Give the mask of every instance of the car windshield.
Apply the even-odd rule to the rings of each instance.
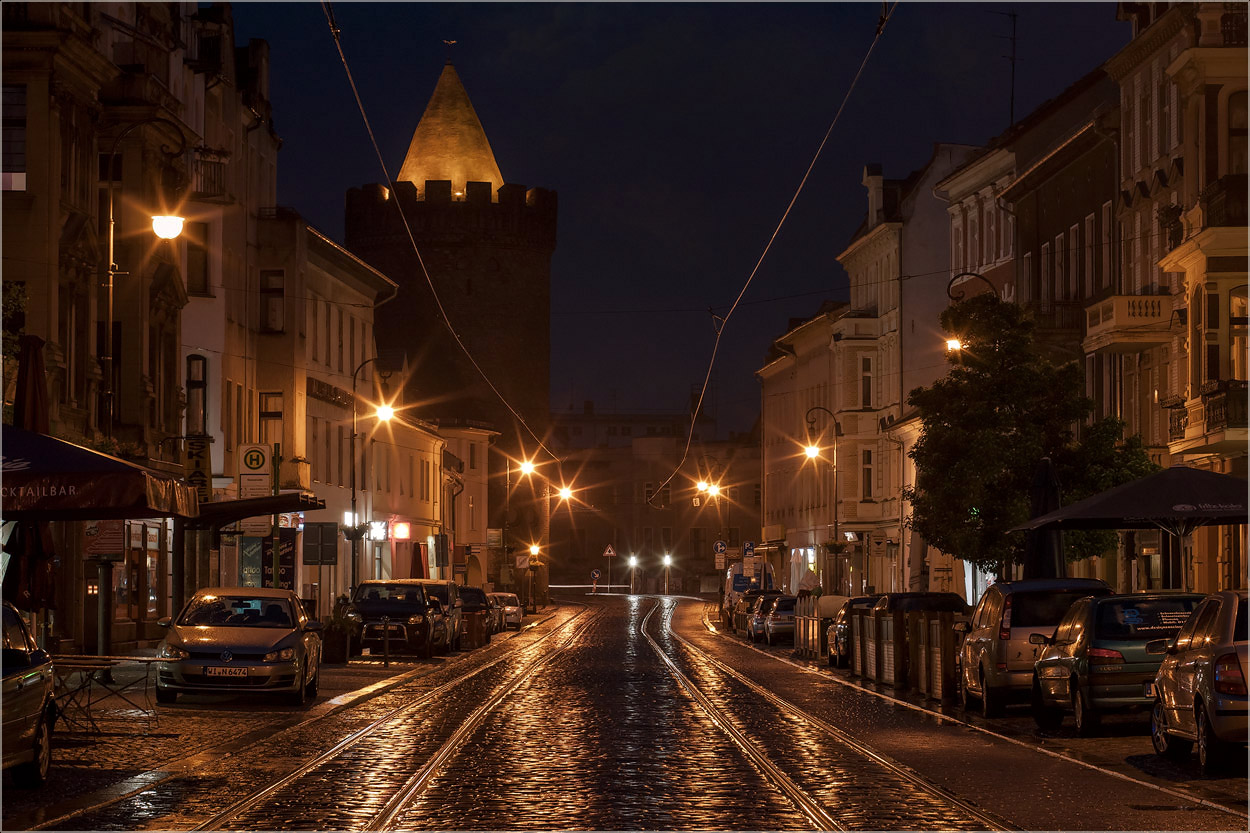
[[[460,591],[461,598],[464,603],[470,606],[482,606],[486,604],[485,592],[477,588],[463,587]]]
[[[291,628],[294,621],[290,605],[285,599],[247,595],[205,595],[193,597],[177,624],[189,626],[209,626]]]
[[[1098,603],[1095,627],[1095,638],[1108,640],[1150,640],[1170,637],[1177,633],[1202,597],[1186,597],[1171,599],[1142,599],[1105,601]]]
[[[1088,588],[1083,590],[1022,592],[1011,594],[1011,624],[1012,628],[1029,627],[1053,627],[1058,624],[1074,601],[1094,594]]]
[[[443,608],[447,607],[448,597],[448,591],[445,585],[432,584],[426,586],[426,592],[431,596],[438,598]]]
[[[514,595],[510,594],[503,594],[498,597],[501,604],[505,606],[515,606],[519,607],[520,605],[518,598]]]
[[[424,598],[420,587],[411,584],[381,583],[374,584],[363,584],[357,588],[354,599],[358,603],[398,603],[407,606],[415,605],[424,609]]]

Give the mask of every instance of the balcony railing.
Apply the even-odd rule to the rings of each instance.
[[[213,199],[222,197],[226,195],[226,162],[222,160],[201,157],[194,160],[192,184],[193,197],[197,199]]]
[[[1202,394],[1204,419],[1204,430],[1208,432],[1247,427],[1247,383],[1242,380],[1230,380],[1220,384],[1217,390]]]
[[[1226,175],[1207,186],[1200,195],[1199,202],[1203,212],[1203,228],[1247,226],[1247,175],[1243,173]]]
[[[1179,441],[1184,439],[1188,425],[1188,411],[1184,408],[1174,408],[1169,410],[1169,441]]]
[[[1086,307],[1086,332],[1083,346],[1087,353],[1100,352],[1116,352],[1123,353],[1138,352],[1167,342],[1172,309],[1172,297],[1167,295],[1133,295],[1129,296],[1112,296]]]

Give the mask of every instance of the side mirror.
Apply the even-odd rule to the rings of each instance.
[[[303,629],[308,632],[314,632],[319,633],[324,630],[324,623],[319,620],[310,620],[305,624]]]
[[[1040,633],[1033,633],[1029,635],[1028,643],[1035,645],[1046,645],[1051,644],[1051,639],[1044,634]]]
[[[970,630],[970,624],[967,622],[955,622],[952,626],[953,630],[958,633],[967,634]]]
[[[1146,643],[1144,647],[1147,654],[1162,654],[1169,653],[1169,639],[1156,639]]]
[[[172,617],[163,617],[157,620],[157,625],[163,628],[167,628],[171,627],[172,623]]]

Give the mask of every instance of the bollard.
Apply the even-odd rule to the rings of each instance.
[[[383,646],[384,668],[389,668],[389,616],[382,616],[383,636]]]

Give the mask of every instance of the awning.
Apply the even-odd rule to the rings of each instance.
[[[187,526],[208,528],[225,526],[246,518],[293,512],[321,510],[325,508],[325,501],[311,494],[300,492],[292,492],[259,497],[203,503],[199,504],[199,516]]]
[[[2,435],[3,478],[0,487],[3,519],[8,520],[93,520],[168,517],[194,518],[199,513],[196,491],[177,476],[133,463],[46,435],[4,425]]]

